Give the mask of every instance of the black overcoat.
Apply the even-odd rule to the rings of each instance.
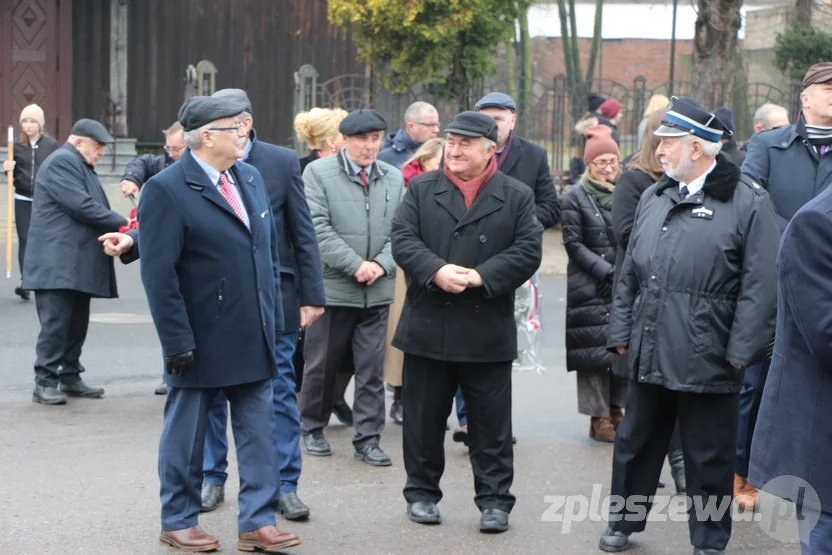
[[[406,353],[439,360],[461,362],[505,362],[517,357],[517,335],[514,312],[514,292],[536,272],[541,262],[543,226],[537,220],[534,194],[528,186],[498,172],[485,184],[471,207],[466,209],[461,191],[439,169],[413,178],[392,223],[392,249],[395,260],[408,278],[406,299],[392,345]],[[441,267],[450,263],[474,269],[482,276],[484,287],[470,288],[459,294],[444,293],[431,280]]]

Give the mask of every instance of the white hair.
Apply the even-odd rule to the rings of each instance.
[[[418,101],[410,105],[406,110],[404,116],[405,122],[416,122],[426,113],[438,113],[437,109],[428,102]]]
[[[483,144],[486,151],[492,147],[496,147],[497,143],[486,137],[482,137]]]
[[[779,113],[788,117],[788,110],[781,106],[771,103],[767,103],[759,107],[754,116],[754,125],[760,125],[765,131],[771,128],[771,120],[774,115]]]
[[[199,150],[202,146],[201,132],[206,126],[202,127],[194,130],[184,131],[184,137],[187,147],[192,150]]]
[[[703,149],[703,153],[706,157],[713,158],[719,153],[722,146],[722,142],[716,142],[708,141],[693,135],[686,135],[682,137],[683,144],[689,145],[697,141],[701,143]]]

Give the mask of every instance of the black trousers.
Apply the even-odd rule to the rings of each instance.
[[[302,390],[303,377],[305,365],[304,344],[305,346],[305,329],[303,328],[299,331],[298,338],[298,342],[293,359],[295,374],[296,393],[300,393]],[[349,382],[351,378],[355,373],[354,359],[351,343],[343,360],[337,376],[335,388],[337,397],[338,389],[346,389],[346,384],[340,385],[344,381]],[[340,400],[336,398],[336,402]]]
[[[403,369],[403,441],[404,461],[407,479],[403,494],[408,503],[422,501],[439,502],[443,495],[439,485],[445,466],[444,440],[447,420],[451,412],[453,400],[458,386],[462,389],[467,404],[470,459],[474,475],[475,503],[479,509],[495,508],[511,512],[516,498],[509,491],[513,481],[512,406],[511,381],[512,361],[496,363],[457,363],[441,361],[405,354]]]
[[[16,229],[18,237],[18,260],[21,277],[23,273],[25,253],[32,211],[33,202],[15,199],[14,204]]]
[[[35,303],[41,327],[36,346],[35,380],[38,385],[54,387],[60,383],[74,383],[81,379],[79,374],[85,370],[79,361],[88,330],[91,298],[88,294],[67,290],[43,290],[35,292]]]
[[[689,531],[692,545],[699,548],[724,550],[730,538],[732,525],[730,504],[732,499],[737,427],[738,394],[712,394],[677,392],[658,386],[630,381],[625,416],[616,433],[611,490],[613,500],[620,496],[627,503],[611,504],[609,518],[612,529],[629,533],[644,531],[652,504],[646,500],[654,495],[677,418],[680,438],[684,456],[687,496],[693,499],[688,512]],[[696,514],[696,507],[707,507],[709,502],[718,509],[727,503],[727,510],[714,518]]]

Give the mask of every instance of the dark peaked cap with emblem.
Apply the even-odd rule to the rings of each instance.
[[[662,137],[680,137],[688,135],[693,135],[711,142],[718,142],[724,137],[728,137],[734,134],[716,116],[700,108],[682,100],[677,97],[673,97],[659,128],[653,134]]]
[[[185,131],[192,131],[219,119],[236,116],[247,109],[235,96],[218,97],[194,96],[185,101],[179,111],[178,118]]]
[[[361,135],[375,131],[382,131],[387,128],[387,124],[383,117],[377,112],[371,109],[359,109],[348,114],[340,123],[339,130],[344,136],[354,136]]]

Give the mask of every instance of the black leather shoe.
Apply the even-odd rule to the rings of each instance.
[[[202,502],[201,512],[210,512],[216,509],[220,504],[224,502],[224,486],[220,486],[207,484],[203,484],[201,494],[201,504]]]
[[[296,521],[297,520],[304,520],[308,518],[310,514],[310,510],[299,498],[296,492],[291,492],[280,495],[278,509],[278,513],[288,520]]]
[[[619,531],[613,531],[609,526],[601,537],[599,544],[599,549],[603,551],[615,553],[625,551],[629,549],[629,534]]]
[[[353,417],[353,412],[350,406],[344,401],[339,403],[334,403],[332,411],[338,420],[342,423],[349,426],[353,425],[354,422]]]
[[[693,551],[694,555],[724,555],[725,552],[723,550],[715,549],[711,549],[697,548],[695,547]]]
[[[21,299],[25,301],[29,301],[30,300],[30,296],[29,292],[25,290],[20,287],[16,287],[14,291],[16,295],[18,295]]]
[[[36,386],[33,392],[33,402],[49,405],[61,405],[67,403],[67,396],[55,387],[36,385]]]
[[[89,386],[80,379],[77,382],[69,384],[62,383],[60,386],[60,390],[67,395],[74,397],[93,398],[100,398],[104,393],[104,389]]]
[[[325,439],[323,430],[316,430],[310,433],[304,433],[302,436],[302,444],[305,451],[312,456],[331,456],[331,450],[329,442]]]
[[[501,533],[507,531],[509,528],[509,513],[500,509],[492,508],[483,509],[480,524],[480,531],[484,533]]]
[[[158,385],[154,391],[155,396],[156,395],[166,395],[168,392],[168,388],[167,384],[163,381],[159,386]]]
[[[355,458],[363,461],[371,465],[383,467],[392,465],[391,459],[387,456],[377,444],[371,443],[357,449],[355,454]]]
[[[684,459],[682,449],[680,446],[672,449],[668,452],[667,459],[671,469],[671,473],[675,484],[676,493],[680,495],[686,493],[686,482],[684,466]]]
[[[415,522],[423,524],[440,524],[441,520],[439,511],[435,503],[426,501],[419,501],[408,505],[407,511],[409,519]]]
[[[390,417],[395,424],[401,425],[403,424],[402,411],[402,402],[397,400],[392,403],[390,410]]]

